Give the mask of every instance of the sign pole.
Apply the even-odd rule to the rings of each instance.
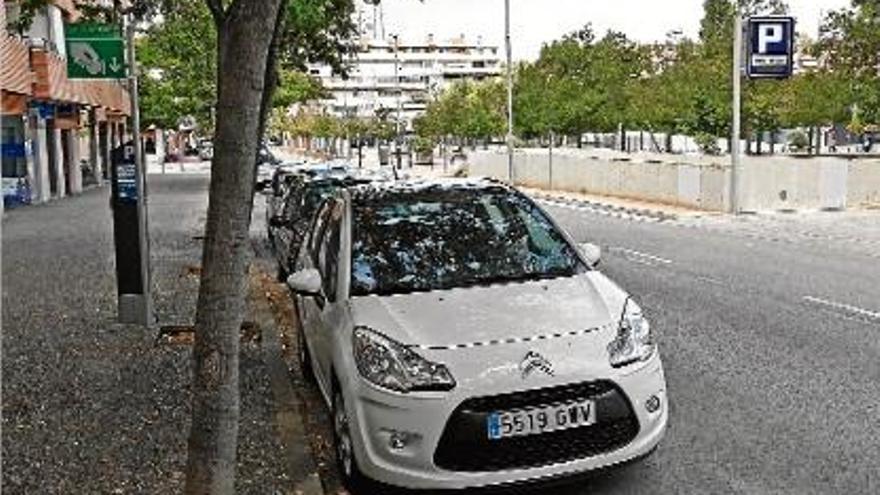
[[[140,270],[142,285],[142,301],[131,305],[122,303],[120,294],[119,319],[123,321],[148,326],[154,323],[151,292],[150,254],[149,247],[146,194],[145,166],[140,131],[138,72],[134,41],[135,24],[132,14],[126,14],[126,32],[127,56],[129,67],[129,87],[132,117],[132,130],[137,191],[137,242],[140,252],[140,266],[131,268]],[[130,309],[132,314],[123,314]]]
[[[513,80],[511,30],[510,5],[510,0],[505,0],[505,39],[506,61],[507,65],[506,70],[507,96],[507,133],[508,179],[512,185],[515,183],[514,178],[514,140],[513,125],[514,121],[513,110]]]
[[[733,100],[732,105],[733,117],[731,137],[731,171],[729,189],[730,214],[740,214],[739,189],[739,182],[741,171],[741,107],[742,77],[741,72],[743,53],[743,20],[737,3],[735,15],[732,78],[733,76]]]

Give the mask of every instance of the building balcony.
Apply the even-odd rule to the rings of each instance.
[[[469,76],[480,77],[500,75],[502,72],[501,67],[452,67],[447,66],[442,68],[442,75],[448,75],[461,76],[465,77]]]

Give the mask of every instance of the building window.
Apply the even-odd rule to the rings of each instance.
[[[485,68],[485,62],[483,61],[476,61],[472,63],[472,67],[475,68]]]

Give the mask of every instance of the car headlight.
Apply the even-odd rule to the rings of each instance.
[[[622,367],[635,362],[646,361],[651,358],[657,349],[652,337],[649,323],[642,313],[641,308],[629,297],[624,305],[624,309],[615,339],[608,346],[610,364],[615,368]]]
[[[356,327],[353,336],[353,351],[356,364],[361,375],[368,381],[380,387],[404,393],[414,391],[447,391],[455,387],[456,383],[445,365],[429,361],[405,346],[386,337],[367,327]]]

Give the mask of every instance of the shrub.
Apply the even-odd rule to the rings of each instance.
[[[809,140],[807,136],[804,132],[800,130],[792,131],[788,136],[788,145],[792,150],[799,151],[806,149],[809,145]]]
[[[699,133],[693,138],[702,152],[709,155],[718,155],[721,151],[716,136],[708,133]]]

